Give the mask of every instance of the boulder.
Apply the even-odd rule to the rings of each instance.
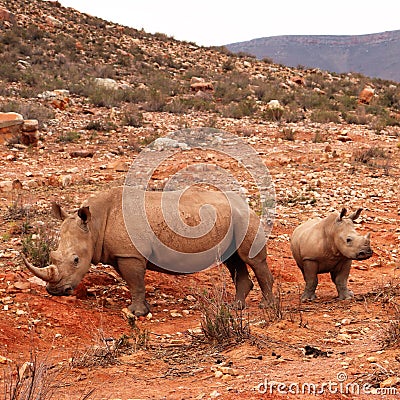
[[[4,7],[0,5],[0,21],[8,22],[13,23],[15,22],[15,15],[9,11],[9,10]]]
[[[9,140],[20,132],[23,122],[23,118],[21,114],[13,112],[6,113],[0,113],[0,144],[1,144]]]
[[[49,100],[51,105],[55,108],[63,111],[67,108],[70,102],[70,94],[69,90],[61,89],[57,89],[50,91],[46,91],[38,95],[38,97],[43,99],[45,100]]]
[[[63,23],[59,20],[52,16],[48,15],[47,17],[46,15],[46,22],[49,26],[58,27],[60,28],[63,27]]]
[[[15,143],[19,143],[28,146],[37,146],[39,137],[38,129],[39,125],[38,121],[33,119],[24,121],[22,115],[14,112],[7,113],[0,113],[0,143],[12,141]]]
[[[298,85],[303,86],[305,85],[305,81],[303,77],[296,75],[298,76],[294,76],[290,78],[290,81]]]
[[[103,87],[107,89],[112,89],[116,90],[120,88],[119,87],[118,83],[114,79],[108,78],[95,78],[94,81],[96,85],[96,86]]]
[[[361,104],[370,104],[371,101],[375,94],[375,89],[373,85],[371,84],[367,84],[360,93],[358,99],[358,103]]]
[[[213,83],[209,81],[207,83],[204,78],[198,77],[192,77],[190,82],[190,86],[191,90],[195,92],[202,91],[202,92],[213,91],[214,89]]]

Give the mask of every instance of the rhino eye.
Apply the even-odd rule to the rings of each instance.
[[[77,256],[75,256],[73,261],[74,265],[78,265],[79,261],[79,257]]]
[[[349,236],[346,240],[346,243],[349,244],[352,242],[352,238],[350,237]]]

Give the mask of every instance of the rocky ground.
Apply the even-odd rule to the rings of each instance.
[[[399,215],[399,154],[397,133],[377,134],[362,126],[302,124],[289,125],[296,132],[295,141],[282,140],[282,125],[248,120],[220,119],[217,127],[239,136],[256,150],[269,170],[275,186],[277,204],[275,221],[268,245],[268,260],[276,280],[275,291],[281,298],[282,318],[275,320],[258,307],[260,293],[257,286],[252,293],[244,316],[250,325],[250,337],[239,343],[232,341],[219,345],[209,343],[200,330],[202,317],[197,300],[200,290],[227,287],[228,294],[234,290],[222,268],[217,268],[186,277],[149,273],[147,277],[148,300],[152,306],[152,316],[137,322],[137,329],[133,331],[121,310],[128,304],[128,292],[120,278],[107,266],[99,265],[92,268],[74,297],[62,298],[50,297],[41,284],[26,271],[19,257],[24,228],[32,230],[41,224],[47,227],[59,226],[50,215],[50,202],[56,200],[69,209],[73,209],[92,192],[123,183],[127,166],[137,157],[136,147],[128,145],[132,132],[93,132],[81,129],[89,119],[77,105],[57,114],[57,125],[42,132],[38,148],[2,147],[2,236],[0,253],[1,273],[0,281],[2,362],[6,372],[2,379],[10,385],[14,365],[22,366],[34,357],[36,365],[52,365],[49,386],[57,386],[57,398],[124,398],[238,398],[270,398],[279,395],[277,387],[268,386],[268,382],[326,384],[333,382],[371,384],[376,392],[383,386],[397,387],[400,375],[398,350],[384,347],[392,321],[398,321]],[[290,255],[289,236],[298,223],[312,217],[325,215],[344,206],[350,209],[365,208],[358,229],[361,233],[371,232],[374,256],[366,261],[354,263],[349,284],[356,294],[353,301],[337,301],[334,287],[327,276],[321,276],[316,302],[300,304],[299,298],[303,285],[302,277]],[[159,134],[166,134],[181,127],[179,118],[171,114],[146,113],[143,131],[155,127]],[[366,163],[356,161],[356,154],[372,147],[385,151]],[[57,141],[57,130],[77,130],[80,138],[71,143]],[[191,127],[206,126],[207,114],[190,115]],[[175,164],[165,167],[153,180],[155,185],[176,169]],[[114,352],[114,347],[124,336],[131,337],[127,345]],[[75,157],[73,152],[88,151],[93,152],[93,157]],[[108,118],[108,109],[98,109],[95,117]],[[240,167],[233,161],[228,167],[240,176]],[[313,139],[317,131],[323,133],[323,141],[316,143]],[[192,161],[207,160],[208,153]],[[177,157],[187,158],[187,152],[183,150]],[[17,213],[29,207],[29,215]],[[23,185],[8,185],[17,180]]]
[[[1,51],[6,59],[0,69],[0,110],[21,112],[25,126],[35,127],[25,145],[16,134],[0,129],[0,367],[0,397],[7,399],[228,399],[297,398],[304,392],[303,398],[354,398],[359,389],[361,399],[373,393],[383,398],[395,398],[400,390],[399,315],[400,219],[399,190],[400,164],[399,95],[397,85],[376,80],[370,104],[357,104],[357,95],[369,79],[356,75],[336,76],[319,70],[297,70],[172,40],[162,34],[154,35],[102,21],[59,6],[58,2],[10,1],[0,7]],[[275,219],[268,242],[268,262],[275,279],[274,293],[280,299],[279,316],[258,307],[261,296],[257,283],[249,296],[246,311],[236,317],[241,323],[233,336],[220,343],[210,341],[202,328],[207,297],[232,299],[234,290],[225,268],[216,267],[190,276],[173,276],[150,272],[146,276],[147,295],[152,314],[133,323],[123,311],[129,303],[129,289],[110,266],[94,264],[72,297],[50,297],[42,283],[26,270],[19,255],[24,250],[42,250],[55,245],[60,223],[51,216],[51,202],[56,201],[71,212],[92,193],[123,184],[132,164],[146,172],[149,166],[139,158],[150,154],[160,161],[149,182],[149,187],[160,191],[177,172],[184,171],[179,179],[192,183],[194,176],[214,185],[218,170],[228,171],[238,181],[251,206],[258,211],[255,171],[236,157],[206,145],[204,149],[182,147],[173,157],[163,160],[166,150],[145,150],[154,140],[181,129],[214,127],[236,137],[232,143],[254,149],[254,158],[268,169],[275,189]],[[311,217],[322,216],[345,207],[349,210],[364,208],[356,228],[362,234],[370,232],[374,255],[371,259],[353,263],[349,285],[356,295],[353,300],[337,301],[335,288],[328,276],[321,275],[315,302],[299,303],[304,281],[290,254],[289,238],[295,227]],[[268,110],[270,100],[280,99],[280,112]],[[13,388],[32,392],[12,395]],[[96,86],[96,77],[107,80]]]

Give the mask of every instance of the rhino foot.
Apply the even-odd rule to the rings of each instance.
[[[354,293],[351,291],[349,290],[345,292],[339,294],[338,299],[341,300],[345,300],[352,299],[354,297]]]
[[[316,296],[314,292],[313,293],[305,292],[304,292],[301,297],[301,302],[312,301],[316,299]]]
[[[138,317],[141,316],[146,316],[150,311],[150,307],[146,300],[144,303],[132,303],[132,304],[128,306],[128,308],[134,315]]]
[[[278,300],[274,298],[271,299],[271,298],[268,299],[264,297],[263,298],[260,303],[259,306],[260,309],[275,308],[277,308],[279,304],[278,305]]]

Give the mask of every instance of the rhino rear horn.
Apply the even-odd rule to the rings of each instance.
[[[358,209],[358,210],[349,215],[349,219],[353,220],[354,221],[359,217],[363,209],[361,208]]]
[[[21,255],[24,263],[29,270],[36,276],[46,282],[53,283],[54,283],[58,282],[59,278],[59,273],[57,268],[55,265],[51,265],[47,267],[41,268],[36,267],[28,261],[26,257],[22,254]]]

